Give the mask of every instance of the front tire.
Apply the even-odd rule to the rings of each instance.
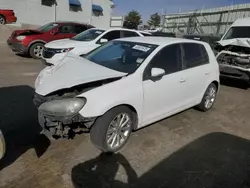
[[[205,112],[211,109],[213,106],[215,102],[216,98],[217,90],[218,90],[217,86],[213,83],[211,83],[208,87],[206,91],[200,104],[197,106],[195,107],[199,110]]]
[[[107,112],[102,116],[98,118],[93,126],[90,131],[90,137],[93,144],[99,149],[104,152],[110,152],[114,153],[120,150],[127,142],[131,134],[131,133],[136,121],[135,120],[132,112],[128,107],[124,106],[121,106],[114,108]]]
[[[44,44],[42,43],[34,43],[36,44],[32,44],[32,46],[30,48],[29,53],[32,58],[37,59],[41,59],[42,57],[42,52],[44,48]]]
[[[5,25],[6,23],[6,18],[2,15],[0,15],[0,23],[1,25]]]

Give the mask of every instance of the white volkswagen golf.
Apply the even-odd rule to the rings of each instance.
[[[45,134],[55,139],[64,138],[72,139],[78,133],[90,131],[91,140],[95,146],[103,151],[111,152],[115,152],[121,149],[127,142],[131,132],[194,106],[203,111],[207,111],[211,109],[215,101],[217,92],[219,88],[219,70],[217,61],[210,47],[207,43],[182,39],[154,37],[136,37],[111,41],[83,57],[77,56],[66,56],[58,65],[45,68],[39,75],[36,81],[36,92],[34,96],[34,102],[39,111],[39,121],[44,130]]]

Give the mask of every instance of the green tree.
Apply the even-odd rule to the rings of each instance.
[[[160,26],[161,20],[161,18],[159,14],[157,13],[151,15],[149,20],[148,21],[148,25],[155,28],[159,26]]]
[[[134,25],[132,26],[137,28],[139,24],[140,25],[142,23],[142,19],[140,14],[138,14],[140,13],[134,10],[130,11],[125,17],[125,23],[129,25]]]

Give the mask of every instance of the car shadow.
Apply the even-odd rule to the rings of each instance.
[[[27,58],[31,59],[33,58],[29,55],[27,55],[16,53],[16,55],[22,58]]]
[[[225,86],[237,88],[247,90],[250,86],[250,84],[246,81],[232,79],[220,78],[220,81],[221,85],[225,85]]]
[[[50,142],[44,135],[40,135],[41,128],[39,124],[38,125],[37,110],[33,104],[32,97],[33,97],[34,89],[29,86],[14,86],[10,87],[0,88],[0,124],[0,128],[2,131],[5,138],[6,146],[6,153],[3,159],[0,160],[0,171],[14,162],[23,154],[29,149],[34,148],[38,157],[39,157],[46,151],[50,144]]]
[[[96,158],[74,167],[72,171],[72,181],[75,188],[100,188],[104,187],[115,188],[125,187],[148,188],[199,188],[203,187],[210,188],[250,188],[250,141],[233,135],[222,133],[211,133],[200,138],[190,143],[168,157],[159,163],[143,175],[138,178],[135,172],[126,159],[120,154],[116,154],[109,156],[102,154]],[[127,184],[125,183],[118,182],[114,179],[119,167],[122,163],[126,164],[129,172],[126,176],[129,180]]]

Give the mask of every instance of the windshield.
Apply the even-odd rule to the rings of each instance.
[[[38,30],[42,32],[47,32],[54,28],[58,26],[58,24],[56,23],[50,23],[48,24],[47,24],[43,26],[41,26],[41,27],[36,30]]]
[[[130,74],[136,71],[137,69],[144,61],[157,47],[157,45],[147,44],[134,42],[120,41],[113,41],[104,45],[85,56],[85,58],[95,63],[110,69]]]
[[[72,38],[72,40],[83,41],[91,41],[95,39],[105,31],[106,30],[94,29],[90,29],[88,30],[87,30],[79,34]]]
[[[228,39],[241,38],[250,38],[250,27],[231,27],[228,31],[224,38],[222,39],[224,40]]]

